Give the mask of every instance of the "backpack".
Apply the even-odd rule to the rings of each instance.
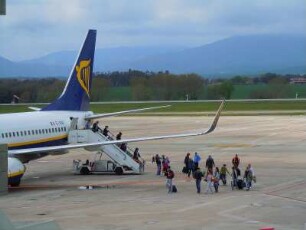
[[[193,174],[193,178],[196,179],[201,179],[202,177],[202,173],[199,171],[195,171]]]

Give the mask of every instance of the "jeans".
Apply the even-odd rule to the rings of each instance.
[[[201,179],[196,179],[196,183],[197,193],[200,193],[201,191]]]
[[[172,179],[167,179],[166,186],[167,184],[168,189],[168,193],[172,193]]]
[[[156,175],[161,175],[161,164],[157,164],[157,171]]]

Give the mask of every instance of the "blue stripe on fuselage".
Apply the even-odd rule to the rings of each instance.
[[[21,149],[32,148],[43,147],[56,146],[63,145],[67,145],[68,143],[67,137],[65,137],[65,138],[43,142],[39,142],[35,143],[22,145],[18,146],[13,146],[7,148],[10,150]]]

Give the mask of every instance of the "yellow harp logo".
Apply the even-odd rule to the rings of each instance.
[[[82,60],[84,61],[80,61],[79,65],[76,65],[77,77],[77,79],[83,89],[84,89],[88,96],[89,98],[89,89],[90,75],[91,69],[90,71],[90,66],[91,60]]]

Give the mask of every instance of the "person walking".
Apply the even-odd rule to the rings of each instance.
[[[195,152],[193,161],[194,163],[194,169],[198,168],[199,166],[199,164],[201,160],[201,158],[197,152]]]
[[[215,171],[213,175],[213,183],[215,190],[216,193],[218,193],[218,189],[219,185],[220,175],[219,168],[217,167],[216,166]]]
[[[201,172],[200,168],[198,168],[194,171],[193,176],[196,182],[197,193],[200,194],[201,192],[201,183],[202,179],[204,176],[205,175]]]
[[[172,193],[173,189],[173,185],[172,181],[174,177],[174,173],[169,165],[166,172],[167,181],[166,184],[168,188],[168,193]]]
[[[240,157],[239,159],[238,154],[237,154],[233,157],[232,162],[234,168],[238,168],[240,163]]]
[[[100,127],[99,126],[99,121],[95,121],[97,122],[94,122],[92,127],[92,131],[95,132],[101,131]]]
[[[190,157],[190,153],[188,152],[185,157],[184,159],[184,163],[185,165],[183,171],[184,173],[188,174],[188,165]]]
[[[108,126],[105,126],[104,130],[103,128],[103,135],[106,137],[108,137],[109,129],[108,131]]]
[[[157,167],[157,171],[156,175],[159,175],[160,177],[161,173],[161,159],[159,155],[157,154],[156,153],[155,160]]]
[[[209,170],[208,169],[206,178],[207,184],[207,185],[205,193],[208,194],[210,192],[212,195],[213,193],[213,189],[212,191],[213,183],[212,178],[213,176],[211,171]]]
[[[116,136],[116,140],[121,140],[122,136],[122,132],[119,132]]]
[[[253,173],[254,172],[251,166],[251,164],[248,164],[248,165],[245,171],[244,177],[246,181],[246,189],[248,192],[251,188],[252,187]]]
[[[137,162],[139,163],[139,158],[141,157],[139,151],[139,149],[140,148],[136,147],[133,154],[133,159]]]
[[[223,164],[223,165],[220,170],[220,180],[222,181],[223,185],[226,185],[227,183],[227,174],[231,175],[226,166],[226,164]]]
[[[213,169],[215,166],[214,160],[211,155],[209,155],[206,161],[206,166],[207,170],[211,170],[209,171],[213,172]]]

